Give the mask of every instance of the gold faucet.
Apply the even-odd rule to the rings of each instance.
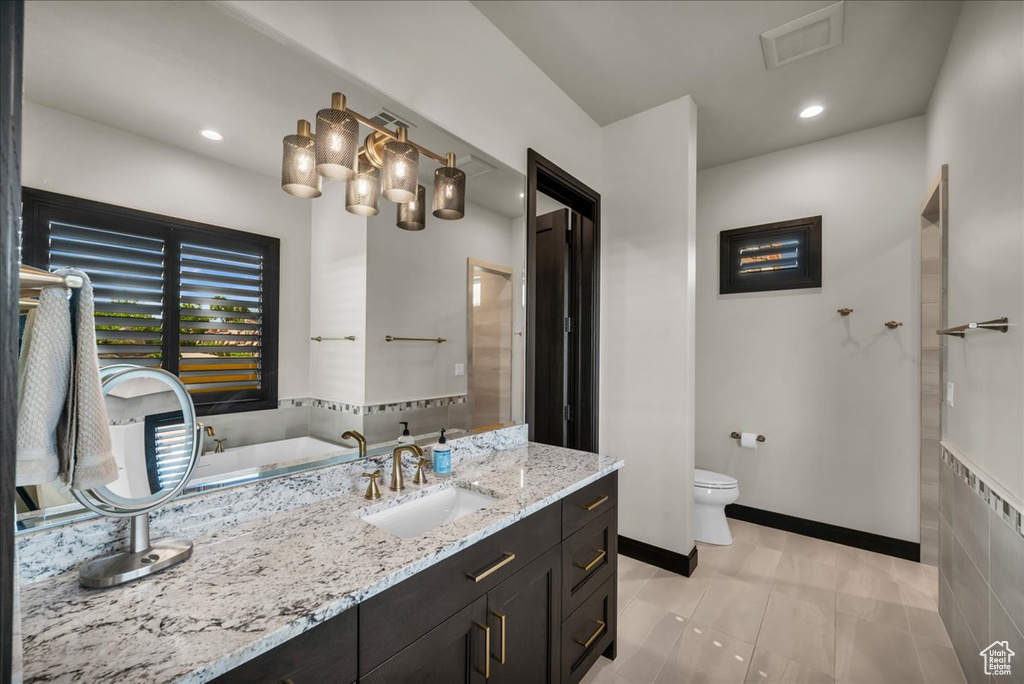
[[[215,439],[216,445],[214,453],[224,453],[225,450],[224,445],[227,440],[225,439]]]
[[[215,434],[214,428],[211,426],[201,424],[206,435],[209,436],[214,436]],[[202,441],[202,446],[201,455],[206,455],[206,443],[205,438]]]
[[[358,444],[359,458],[361,459],[365,458],[367,453],[366,440],[362,434],[354,430],[346,430],[341,436],[341,440],[352,439],[356,440]]]
[[[404,477],[402,469],[402,454],[407,451],[419,458],[423,458],[423,452],[420,447],[414,444],[407,444],[396,447],[393,452],[393,462],[392,475],[390,489],[393,491],[400,491],[405,488]]]

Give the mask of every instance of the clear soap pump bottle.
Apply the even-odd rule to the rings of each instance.
[[[403,428],[402,434],[396,439],[398,445],[407,445],[414,444],[414,439],[411,435],[409,429],[409,421],[399,421]]]

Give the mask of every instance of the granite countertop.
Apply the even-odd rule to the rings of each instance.
[[[195,538],[193,558],[158,575],[103,591],[80,588],[75,571],[21,587],[24,682],[94,682],[98,681],[205,682],[341,613],[364,600],[623,466],[623,462],[604,456],[532,443],[467,459],[453,467],[455,477],[441,482],[432,476],[426,486],[409,485],[399,496],[382,486],[383,499],[371,503],[347,490],[336,497]],[[388,507],[441,487],[466,486],[499,498],[495,503],[412,539],[401,539],[361,520],[359,515]]]

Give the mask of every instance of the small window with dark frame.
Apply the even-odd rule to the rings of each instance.
[[[123,363],[162,368],[179,376],[190,392],[199,415],[277,408],[278,289],[280,244],[278,239],[31,189],[23,189],[22,255],[24,263],[49,270],[70,266],[88,273],[94,290],[97,343],[101,366]]]
[[[811,217],[723,231],[720,232],[720,294],[725,294],[821,287],[822,280],[821,263],[821,216]]]

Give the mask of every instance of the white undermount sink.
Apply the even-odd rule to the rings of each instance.
[[[475,511],[493,504],[499,499],[457,486],[452,486],[386,509],[362,517],[363,520],[402,538],[412,538],[441,525],[455,520]]]

